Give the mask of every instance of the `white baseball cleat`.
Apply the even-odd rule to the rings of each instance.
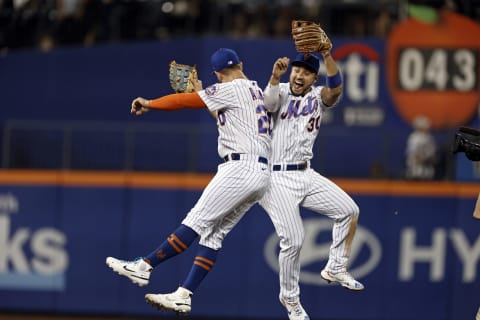
[[[159,310],[169,311],[174,311],[178,315],[186,316],[190,314],[191,310],[191,298],[192,292],[185,288],[179,287],[175,292],[167,294],[146,294],[145,296],[146,302]]]
[[[284,306],[287,310],[289,320],[310,320],[309,316],[303,308],[301,304],[298,300],[295,302],[287,302],[286,300],[280,299],[280,301]]]
[[[139,258],[133,261],[126,261],[118,259],[111,257],[106,257],[106,264],[115,272],[130,279],[134,283],[141,287],[148,285],[150,275],[153,269],[148,263],[143,260],[143,258]]]
[[[358,281],[356,280],[347,272],[332,273],[332,272],[325,269],[324,268],[321,272],[321,277],[329,283],[334,282],[336,282],[348,289],[356,291],[364,290],[364,285]]]

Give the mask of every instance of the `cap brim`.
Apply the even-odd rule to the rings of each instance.
[[[315,70],[313,67],[306,63],[302,61],[293,61],[292,64],[292,66],[300,66],[305,68],[310,71],[314,73],[318,73],[318,70]]]

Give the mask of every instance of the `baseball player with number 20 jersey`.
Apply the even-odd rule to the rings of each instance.
[[[223,48],[216,51],[211,58],[212,67],[219,82],[199,92],[173,94],[153,100],[137,98],[133,101],[131,112],[138,116],[151,109],[171,110],[183,108],[207,108],[212,113],[216,114],[219,135],[218,142],[218,152],[223,161],[218,167],[218,171],[205,189],[197,202],[176,230],[156,249],[148,255],[133,261],[126,261],[110,257],[106,261],[107,265],[119,274],[127,277],[136,284],[143,286],[148,284],[151,271],[162,262],[185,251],[196,238],[200,236],[198,251],[189,274],[185,280],[175,292],[167,294],[149,294],[145,296],[147,303],[161,310],[171,310],[179,314],[185,315],[191,313],[191,295],[214,265],[219,250],[225,237],[239,221],[248,209],[262,197],[268,187],[270,179],[269,159],[271,152],[271,128],[270,117],[264,105],[262,90],[255,81],[247,79],[242,70],[242,65],[235,51]]]
[[[359,212],[359,208],[349,195],[333,182],[320,174],[310,167],[310,161],[313,156],[312,149],[318,133],[324,109],[334,106],[339,99],[343,86],[340,72],[329,51],[322,53],[327,71],[326,86],[317,87],[313,85],[317,79],[319,67],[319,58],[312,54],[299,53],[292,62],[289,83],[280,83],[281,76],[285,74],[290,64],[290,59],[285,57],[276,60],[268,86],[264,91],[264,100],[267,107],[273,113],[274,127],[272,135],[271,180],[270,186],[260,203],[267,212],[273,223],[280,240],[279,264],[280,292],[279,297],[282,304],[286,307],[290,320],[308,320],[309,316],[301,305],[299,284],[300,266],[299,258],[305,234],[304,228],[300,214],[300,206],[329,217],[334,221],[331,246],[327,265],[321,272],[321,277],[330,282],[336,282],[351,290],[361,290],[365,287],[347,272],[347,266],[350,246],[355,233]]]

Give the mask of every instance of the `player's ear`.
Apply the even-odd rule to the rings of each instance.
[[[222,82],[222,73],[215,71],[214,72],[214,73],[218,81],[218,82]]]

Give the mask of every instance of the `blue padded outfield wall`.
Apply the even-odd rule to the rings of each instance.
[[[230,47],[236,49],[243,60],[245,73],[263,86],[267,84],[274,61],[279,57],[296,55],[291,39],[264,39],[244,40],[197,38],[141,43],[103,45],[90,48],[62,48],[47,53],[27,51],[10,52],[0,57],[0,81],[2,104],[0,115],[3,167],[56,169],[60,167],[71,169],[141,170],[214,172],[218,157],[216,151],[216,126],[209,113],[202,110],[186,110],[171,112],[153,111],[139,118],[130,115],[131,100],[138,96],[152,98],[171,93],[168,77],[168,65],[170,61],[197,65],[204,87],[216,81],[212,73],[209,60],[211,53],[220,47]],[[387,86],[387,67],[392,64],[387,55],[388,40],[382,39],[360,39],[334,38],[334,54],[343,71],[345,87],[341,102],[338,107],[325,115],[315,150],[314,165],[328,176],[369,178],[374,170],[380,170],[385,178],[402,178],[404,171],[404,155],[406,139],[411,130],[409,123],[401,115],[399,106],[393,102],[392,91]],[[445,126],[434,131],[439,147],[439,172],[446,171],[445,163],[456,126]],[[479,128],[479,120],[471,106],[458,105],[455,114],[462,112],[469,115],[462,124]],[[480,88],[478,80],[469,91],[455,92],[447,91],[455,96],[464,95],[479,96]],[[462,169],[461,180],[479,180],[471,174],[471,164]],[[350,159],[354,155],[355,164],[345,166],[339,159]],[[133,156],[125,150],[128,143],[134,144]],[[440,110],[435,103],[429,103],[429,110]],[[441,116],[448,120],[452,115],[451,111]],[[71,152],[65,157],[65,147]],[[318,84],[324,84],[322,76]]]
[[[0,309],[5,311],[139,315],[158,315],[157,311],[145,303],[144,294],[151,292],[171,292],[184,279],[192,263],[197,242],[185,253],[155,268],[148,288],[138,288],[106,267],[105,258],[109,255],[129,259],[148,254],[174,230],[199,196],[204,183],[210,178],[189,177],[190,182],[182,184],[182,175],[177,177],[179,187],[168,187],[165,175],[152,173],[147,176],[150,182],[136,183],[134,179],[123,179],[124,173],[112,173],[119,178],[105,182],[95,173],[8,173],[4,171],[0,177]],[[446,320],[473,319],[480,304],[478,297],[480,290],[480,222],[471,217],[479,184],[427,183],[339,180],[339,184],[350,192],[361,208],[359,226],[353,246],[350,271],[366,285],[365,292],[350,292],[338,286],[328,285],[318,275],[326,262],[331,234],[331,220],[307,211],[303,212],[307,235],[301,258],[302,263],[301,286],[303,304],[313,319],[423,320],[427,319]],[[193,297],[193,317],[231,317],[261,319],[285,319],[286,315],[279,301],[276,258],[278,241],[268,217],[260,207],[255,206],[228,236],[215,266]],[[65,180],[63,175],[76,175],[75,179]]]
[[[84,314],[157,315],[157,311],[144,303],[144,293],[174,291],[189,270],[196,248],[160,266],[153,274],[149,288],[138,288],[106,268],[105,257],[110,255],[130,259],[149,253],[174,230],[195,202],[218,163],[216,124],[207,111],[150,112],[140,118],[130,115],[131,100],[138,96],[152,98],[171,93],[168,77],[169,61],[197,65],[204,87],[216,81],[210,69],[210,55],[219,47],[235,48],[243,61],[245,73],[265,87],[277,57],[296,55],[291,39],[184,38],[151,42],[60,48],[47,52],[17,50],[0,54],[0,155],[1,165],[0,176],[0,311]],[[331,221],[304,211],[307,236],[301,259],[303,267],[301,277],[302,302],[313,319],[346,320],[473,320],[479,306],[480,222],[470,217],[480,188],[480,165],[467,160],[463,154],[451,156],[450,143],[459,124],[480,128],[478,109],[480,98],[480,41],[478,23],[446,35],[443,24],[427,27],[436,36],[422,36],[421,27],[402,35],[398,28],[385,39],[333,37],[333,55],[344,73],[344,92],[338,107],[324,115],[311,166],[330,178],[358,178],[339,182],[361,206],[359,229],[353,246],[351,272],[367,285],[365,292],[350,292],[337,286],[327,286],[319,277],[329,252]],[[286,319],[285,311],[278,300],[277,241],[272,224],[262,209],[256,205],[227,238],[215,267],[193,298],[193,317]],[[432,183],[410,183],[403,181],[405,141],[411,130],[408,119],[423,112],[432,117],[439,150],[438,177]]]

